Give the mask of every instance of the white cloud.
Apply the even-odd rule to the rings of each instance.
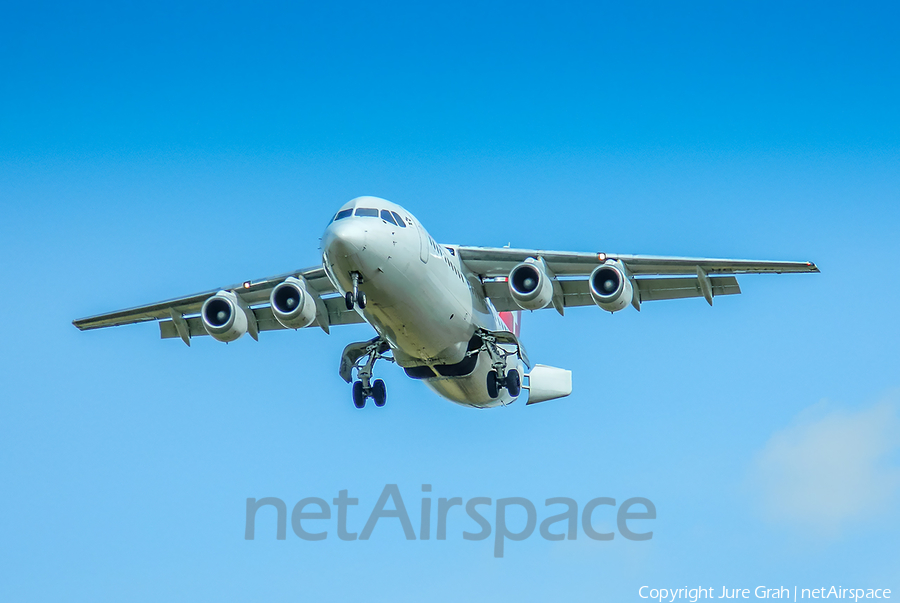
[[[802,525],[835,534],[846,522],[876,517],[886,511],[900,488],[900,468],[897,457],[900,450],[900,423],[897,400],[900,396],[894,395],[888,400],[864,409],[837,409],[825,402],[816,405],[802,412],[793,425],[775,433],[755,458],[751,474],[751,482],[768,519]]]

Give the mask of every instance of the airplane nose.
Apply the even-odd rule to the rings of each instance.
[[[324,252],[333,258],[354,256],[366,247],[366,229],[355,219],[346,219],[332,223],[326,231],[323,240]]]

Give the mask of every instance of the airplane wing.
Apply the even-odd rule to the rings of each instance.
[[[277,330],[284,328],[275,318],[269,305],[269,296],[273,288],[291,276],[305,279],[309,293],[314,297],[317,307],[317,318],[310,326],[318,326],[327,332],[332,325],[351,324],[365,322],[356,311],[347,310],[343,299],[334,288],[321,266],[318,266],[262,279],[249,281],[204,292],[127,309],[75,320],[72,324],[81,330],[86,330],[152,321],[159,321],[161,338],[172,338],[181,337],[188,345],[191,337],[208,335],[199,315],[203,303],[210,297],[223,290],[235,292],[250,308],[256,317],[259,331]]]
[[[499,311],[520,310],[518,304],[512,299],[506,280],[511,270],[529,257],[543,260],[556,277],[552,306],[562,314],[565,307],[593,305],[587,278],[596,267],[610,260],[621,262],[632,277],[637,290],[635,307],[639,309],[640,302],[705,296],[711,305],[713,296],[740,294],[740,288],[734,275],[766,273],[816,273],[820,271],[813,262],[697,258],[607,253],[586,253],[539,250],[459,246],[454,248],[463,263],[483,281],[485,294]]]

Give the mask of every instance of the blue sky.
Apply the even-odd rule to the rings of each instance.
[[[898,284],[900,207],[900,52],[895,33],[899,10],[887,3],[636,4],[355,4],[33,4],[3,7],[0,22],[0,251],[6,325],[0,340],[0,513],[0,597],[4,600],[410,600],[509,599],[636,600],[639,586],[848,586],[900,590],[897,509],[900,469]],[[344,344],[372,336],[366,326],[263,334],[259,342],[161,341],[153,324],[79,334],[72,319],[315,264],[322,231],[336,207],[363,193],[382,196],[408,207],[441,242],[595,251],[816,261],[821,276],[741,276],[743,296],[649,304],[611,316],[591,308],[527,314],[523,330],[532,360],[574,370],[575,393],[565,400],[484,412],[456,407],[386,366],[387,407],[356,412],[336,367]],[[658,509],[650,542],[531,539],[507,544],[505,558],[493,559],[491,542],[464,542],[460,534],[475,527],[459,515],[446,542],[405,542],[395,521],[378,528],[369,542],[275,540],[271,517],[259,515],[257,540],[243,540],[245,498],[333,498],[343,488],[362,502],[350,522],[358,531],[387,483],[398,483],[417,526],[421,484],[433,484],[433,497],[530,497],[545,518],[544,498],[649,497]]]

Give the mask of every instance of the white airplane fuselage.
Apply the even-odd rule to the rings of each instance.
[[[344,205],[326,229],[322,239],[323,263],[327,274],[339,291],[353,291],[353,273],[358,275],[358,287],[367,297],[365,309],[355,309],[389,344],[397,363],[411,374],[417,375],[438,394],[459,404],[478,407],[490,407],[508,404],[514,400],[504,388],[496,398],[491,398],[487,389],[488,372],[493,368],[487,352],[479,351],[476,366],[467,374],[456,376],[441,376],[433,369],[415,367],[445,367],[459,364],[465,360],[473,336],[479,328],[491,331],[510,330],[483,294],[478,276],[470,273],[451,249],[437,244],[415,217],[400,206],[380,198],[360,196]],[[523,372],[520,359],[513,355],[508,357],[508,368]],[[359,215],[359,208],[377,210],[377,215]],[[403,226],[395,224],[399,217]]]

